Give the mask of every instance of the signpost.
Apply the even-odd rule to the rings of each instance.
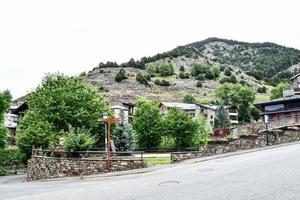
[[[111,143],[110,139],[111,127],[113,124],[118,124],[118,120],[119,121],[117,118],[109,117],[106,111],[104,114],[103,112],[103,118],[98,120],[99,121],[103,121],[105,124],[105,152],[106,156],[105,157],[107,161],[107,169],[111,168],[110,167],[110,161],[111,157],[110,155]]]

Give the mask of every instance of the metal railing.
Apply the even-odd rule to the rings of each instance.
[[[0,166],[0,176],[3,175],[21,175],[26,174],[27,168],[27,166],[25,165],[13,165],[11,166]]]
[[[36,149],[32,149],[32,156],[54,157],[61,158],[72,158],[89,159],[106,160],[107,155],[105,151],[63,151],[65,150],[60,151],[50,150]],[[111,152],[110,159],[113,160],[143,160],[144,158],[144,151],[127,151],[123,152],[119,151],[120,152]]]

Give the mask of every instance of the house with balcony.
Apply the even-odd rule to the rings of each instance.
[[[261,110],[262,120],[265,123],[271,128],[277,128],[289,126],[300,125],[300,73],[291,78],[292,87],[283,90],[283,97],[281,98],[266,102],[256,104],[254,105]]]
[[[200,107],[201,108],[200,111],[206,118],[209,124],[213,127],[214,127],[214,123],[216,115],[218,109],[218,105],[205,105],[201,104]],[[238,124],[238,113],[236,108],[232,106],[225,106],[226,110],[228,111],[230,123],[233,127],[234,126]]]

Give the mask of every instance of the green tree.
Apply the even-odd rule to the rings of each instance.
[[[196,145],[203,145],[207,144],[209,135],[212,131],[212,129],[210,125],[206,119],[203,115],[198,115],[200,116],[196,119],[197,127],[196,134],[194,135],[193,142]]]
[[[214,72],[214,77],[217,78],[219,77],[220,73],[220,67],[217,65],[213,65],[211,71],[212,69],[213,74]]]
[[[146,68],[146,72],[152,77],[154,77],[156,73],[156,69],[152,63],[151,63],[149,64],[148,64]]]
[[[205,74],[205,78],[210,79],[211,80],[215,78],[215,76],[212,70],[208,70]]]
[[[4,115],[8,110],[10,106],[12,97],[9,91],[7,90],[3,92],[0,92],[0,149],[4,149],[6,147],[7,141],[7,130],[3,125],[4,119]]]
[[[191,95],[190,94],[186,94],[183,99],[183,102],[186,103],[192,104],[196,103],[196,99]]]
[[[89,129],[92,135],[98,135],[100,126],[97,120],[105,112],[109,111],[108,105],[94,87],[86,83],[83,79],[76,77],[68,77],[61,74],[49,74],[44,77],[41,85],[30,95],[27,101],[29,109],[20,123],[20,129],[17,134],[17,144],[24,153],[29,153],[32,145],[39,146],[48,147],[50,142],[55,142],[57,140],[56,134],[62,131],[68,132],[70,126],[77,128],[84,128]]]
[[[261,117],[261,113],[259,109],[253,106],[253,107],[250,108],[250,112],[252,119],[255,119],[253,120],[258,121]]]
[[[150,74],[148,78],[145,74],[144,76],[141,72],[138,72],[136,76],[136,80],[141,84],[143,84],[147,86],[148,84],[149,86],[149,82],[147,82],[151,80]]]
[[[250,107],[253,102],[254,102],[255,98],[255,93],[250,87],[239,84],[225,83],[224,84],[216,88],[215,93],[215,94],[220,100],[224,102],[224,105],[232,105],[237,107],[238,109],[239,116],[239,120],[241,123],[245,123],[250,122]]]
[[[112,138],[114,141],[115,146],[116,146],[119,151],[126,151],[130,150],[133,142],[132,131],[130,126],[128,125],[130,124],[126,124],[124,120],[124,112],[125,111],[121,110],[120,115],[120,124],[117,125],[113,130],[112,134]]]
[[[185,67],[183,65],[179,67],[181,68],[179,69],[181,72],[185,72]]]
[[[162,76],[167,77],[165,76],[170,76],[174,74],[174,69],[172,65],[170,64],[161,64],[159,67],[159,74]]]
[[[223,103],[221,103],[217,110],[214,123],[214,127],[217,128],[226,128],[230,127],[230,123],[229,114],[225,107]]]
[[[125,69],[121,68],[117,74],[116,73],[115,81],[117,82],[121,82],[123,80],[129,78],[126,76],[126,72]]]
[[[291,87],[291,85],[290,84],[286,82],[281,82],[283,83],[280,83],[275,87],[271,90],[271,100],[276,99],[283,97],[283,90]]]
[[[164,119],[165,128],[171,136],[175,139],[175,143],[177,147],[185,147],[192,146],[193,142],[193,139],[197,129],[197,123],[190,117],[187,114],[180,110],[176,108],[172,108],[167,114]]]
[[[200,81],[198,81],[196,85],[196,87],[197,87],[201,88],[202,86],[202,82]]]
[[[156,147],[160,144],[161,138],[161,131],[160,133],[161,127],[161,118],[159,106],[157,102],[155,101],[148,101],[139,99],[136,103],[137,110],[134,114],[132,125],[135,132],[135,134],[139,147],[151,148]]]
[[[74,152],[73,155],[74,156],[76,157],[80,154],[76,152],[79,151],[86,151],[91,149],[95,143],[95,138],[91,136],[89,130],[88,130],[84,128],[78,128],[70,127],[68,131],[63,133],[66,135],[64,139],[64,148],[66,151],[70,151]]]

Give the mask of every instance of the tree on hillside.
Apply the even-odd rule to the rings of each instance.
[[[214,72],[214,77],[217,78],[219,77],[220,73],[220,67],[217,65],[213,65],[211,71],[212,69],[213,74]]]
[[[27,99],[27,103],[29,108],[24,117],[20,123],[20,129],[17,133],[17,144],[24,153],[30,153],[32,145],[38,146],[42,145],[44,148],[48,147],[51,143],[56,144],[61,131],[68,132],[70,127],[89,129],[92,135],[99,135],[99,125],[98,118],[102,116],[103,112],[109,111],[108,105],[94,87],[86,83],[83,79],[76,77],[70,77],[60,74],[48,74],[43,78],[42,83]]]
[[[175,139],[176,148],[177,147],[187,147],[192,146],[193,142],[193,138],[196,132],[197,128],[197,123],[190,117],[187,114],[180,110],[176,108],[172,108],[167,114],[164,119],[164,130],[167,130],[169,135]]]
[[[226,128],[230,127],[230,123],[229,114],[225,107],[223,103],[221,103],[217,110],[214,123],[214,128]]]
[[[284,89],[288,89],[292,86],[290,84],[286,82],[281,82],[283,83],[280,83],[275,87],[271,90],[271,100],[276,99],[283,97],[283,91]]]
[[[166,77],[166,76],[170,76],[174,74],[174,69],[172,65],[170,64],[161,64],[158,69],[160,75]]]
[[[7,129],[3,126],[4,120],[4,115],[8,110],[10,106],[12,97],[9,91],[3,91],[5,92],[0,92],[0,149],[6,148],[5,147],[7,143]]]
[[[116,73],[115,81],[117,82],[121,82],[123,80],[129,78],[126,76],[126,72],[125,69],[121,68],[117,74]]]
[[[133,130],[135,131],[135,135],[136,137],[138,146],[140,147],[149,149],[150,148],[156,147],[160,144],[161,138],[160,127],[161,129],[161,118],[159,106],[157,102],[155,101],[138,100],[136,103],[137,110],[134,114],[132,125]]]
[[[192,104],[196,103],[196,99],[191,95],[190,94],[186,94],[183,99],[183,102],[186,103]]]

